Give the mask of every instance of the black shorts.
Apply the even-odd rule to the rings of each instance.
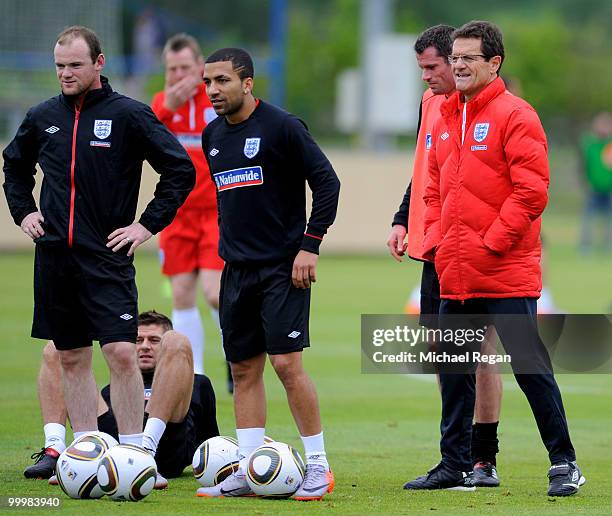
[[[180,476],[186,466],[191,465],[196,448],[202,443],[197,441],[197,437],[194,418],[192,412],[189,410],[183,421],[179,423],[167,423],[166,428],[159,443],[155,458],[158,470],[165,478],[174,478]]]
[[[265,352],[269,354],[283,354],[300,351],[309,345],[309,331],[310,289],[299,289],[293,286],[291,279],[293,259],[278,264],[254,267],[226,264],[221,279],[220,306],[220,319],[226,358],[229,362],[241,362]]]
[[[180,476],[186,466],[190,465],[196,449],[200,444],[193,414],[190,409],[181,423],[167,423],[166,428],[158,445],[155,459],[159,473],[167,478],[174,478]],[[116,421],[113,413],[110,410],[98,416],[98,429],[118,439],[118,433]],[[148,415],[145,411],[145,423]]]
[[[433,329],[437,329],[440,306],[440,286],[436,270],[434,264],[430,262],[423,262],[423,266],[421,282],[421,306],[419,323],[423,326]]]
[[[35,253],[34,278],[34,316],[31,337],[53,340],[57,349],[64,350],[91,346],[94,339],[102,345],[112,342],[136,342],[137,330],[137,292],[134,267],[130,257],[118,255],[111,256],[86,250],[69,249],[63,246],[49,246],[37,245]]]

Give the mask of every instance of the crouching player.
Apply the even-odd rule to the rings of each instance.
[[[189,340],[183,335],[172,330],[172,324],[169,318],[153,310],[139,314],[136,346],[138,365],[143,376],[144,390],[145,416],[143,436],[143,447],[149,450],[155,457],[158,469],[156,488],[164,488],[168,485],[164,477],[178,477],[191,461],[194,452],[202,441],[219,434],[216,419],[216,408],[215,395],[209,379],[205,375],[193,374],[193,358]],[[26,478],[50,478],[50,483],[55,484],[55,466],[60,453],[66,448],[65,438],[67,413],[61,387],[61,371],[58,354],[52,341],[45,346],[38,382],[39,397],[44,424],[45,442],[43,449],[31,457],[37,461],[23,472]],[[107,385],[101,391],[98,403],[98,429],[117,438],[118,431],[110,399],[111,386]]]

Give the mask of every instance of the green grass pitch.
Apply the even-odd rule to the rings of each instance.
[[[1,439],[0,496],[62,496],[62,514],[194,513],[199,512],[264,514],[268,513],[411,514],[475,514],[557,514],[562,513],[612,514],[612,378],[608,375],[559,375],[572,435],[587,482],[578,495],[567,499],[547,499],[547,458],[527,403],[511,376],[504,376],[505,389],[500,428],[500,453],[498,462],[502,488],[480,489],[473,493],[441,492],[405,492],[402,483],[424,472],[438,460],[440,399],[432,377],[408,377],[396,375],[364,375],[360,372],[359,317],[361,313],[400,313],[409,290],[417,283],[420,269],[417,264],[398,264],[386,256],[362,257],[321,256],[318,281],[314,289],[311,325],[312,348],[305,353],[305,362],[318,388],[329,457],[336,476],[336,491],[321,502],[301,503],[293,501],[245,499],[208,500],[193,496],[198,485],[188,469],[181,478],[172,480],[166,492],[155,492],[139,504],[117,504],[106,499],[94,501],[70,501],[58,490],[41,481],[25,481],[21,471],[31,463],[29,456],[42,445],[42,429],[36,394],[36,378],[42,344],[29,338],[32,303],[32,254],[3,254],[0,258],[0,313],[3,342],[0,366],[0,433]],[[567,230],[569,222],[561,216],[551,219],[546,227],[549,245],[546,277],[558,305],[572,312],[607,312],[611,306],[609,256],[580,257],[574,250],[574,236]],[[205,316],[208,339],[205,363],[217,391],[219,427],[224,434],[233,435],[232,400],[225,390],[225,372],[222,353],[209,316]],[[267,434],[302,448],[280,384],[267,368],[268,417]],[[137,259],[141,309],[170,310],[167,284],[159,275],[156,256],[142,252]],[[98,349],[95,358],[98,383],[105,382],[108,376]]]

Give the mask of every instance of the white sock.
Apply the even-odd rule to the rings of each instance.
[[[265,428],[245,428],[241,429],[236,429],[239,449],[238,452],[240,464],[238,474],[241,475],[245,475],[248,467],[248,461],[249,457],[253,451],[264,443]]]
[[[143,443],[143,433],[129,434],[118,434],[120,444],[128,444],[137,446],[142,447]]]
[[[321,465],[329,469],[329,467],[326,456],[323,432],[310,436],[301,436],[302,442],[303,442],[306,459],[307,464],[316,464]]]
[[[142,444],[144,448],[150,451],[155,455],[160,440],[166,428],[166,424],[163,420],[153,417],[148,417],[142,436]]]
[[[188,337],[192,347],[194,368],[194,373],[199,374],[204,374],[203,356],[204,350],[204,331],[199,311],[197,307],[181,310],[177,309],[173,309],[172,314],[172,320],[174,329]]]
[[[65,426],[58,423],[46,423],[43,428],[45,437],[44,448],[52,448],[59,453],[62,453],[66,448],[65,437],[66,439],[66,430]]]

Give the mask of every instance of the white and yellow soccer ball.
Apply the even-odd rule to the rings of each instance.
[[[98,431],[90,432],[85,434],[74,440],[72,444],[85,440],[99,440],[103,442],[107,449],[109,449],[119,444],[117,440],[110,434]]]
[[[72,442],[68,448],[59,456],[56,468],[56,473],[59,485],[66,494],[72,498],[100,498],[104,494],[97,483],[97,471],[99,463],[105,452],[118,443],[111,435],[100,432],[92,432],[84,435]]]
[[[277,441],[264,444],[254,451],[249,458],[247,476],[247,482],[255,494],[265,497],[281,498],[288,497],[295,493],[304,480],[305,466],[300,454],[291,445]]]
[[[223,436],[215,436],[204,441],[196,450],[193,456],[192,462],[192,466],[195,478],[203,487],[211,487],[218,484],[226,478],[233,472],[237,470],[239,465],[238,452],[238,445],[235,438]]]
[[[157,474],[157,469],[155,461],[151,454],[144,449],[137,446],[124,444],[113,447],[106,452],[100,461],[97,472],[97,480],[102,492],[115,501],[138,501],[146,497],[153,490]]]

